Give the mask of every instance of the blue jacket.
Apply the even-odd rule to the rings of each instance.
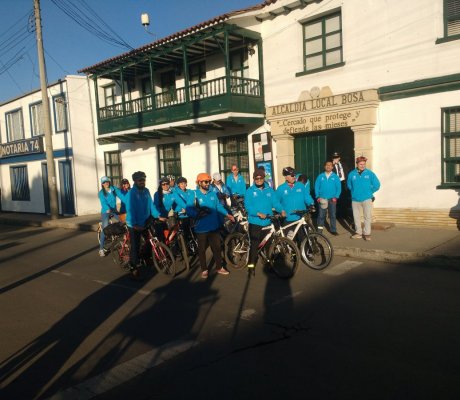
[[[347,186],[351,193],[352,201],[361,202],[368,200],[372,198],[374,193],[380,189],[380,183],[376,175],[371,170],[365,169],[360,175],[356,169],[355,169],[349,173],[347,181]]]
[[[201,207],[206,207],[210,213],[203,217],[197,220],[194,229],[198,233],[202,233],[215,231],[220,228],[221,222],[219,215],[220,214],[224,216],[228,215],[227,210],[221,205],[215,192],[208,190],[205,194],[198,188],[195,193],[198,204]],[[198,209],[194,207],[187,207],[187,214],[194,218],[198,214]]]
[[[119,198],[121,202],[120,210],[120,214],[125,214],[126,212],[126,196],[129,190],[123,190],[117,187],[114,187],[114,190],[116,194]]]
[[[209,190],[210,190],[216,193],[219,199],[221,204],[225,207],[226,205],[226,197],[232,196],[231,195],[230,191],[226,184],[222,183],[221,190],[214,184],[211,184]]]
[[[271,224],[270,219],[261,219],[256,213],[262,213],[268,215],[273,215],[273,208],[280,213],[282,209],[275,192],[267,183],[261,188],[257,188],[254,183],[246,192],[244,198],[244,202],[248,215],[248,223],[261,226],[267,226]]]
[[[161,203],[160,198],[158,190],[154,195],[154,199],[153,201],[155,206],[159,212],[161,217],[168,218],[168,214],[171,209],[176,209],[178,206],[180,210],[187,208],[185,203],[178,195],[177,197],[176,191],[163,192],[163,200]]]
[[[147,220],[151,216],[158,218],[160,214],[153,203],[152,198],[148,189],[139,190],[135,184],[128,192],[126,196],[125,195],[127,212],[126,219],[126,223],[130,228],[134,227],[134,225],[143,226]]]
[[[317,198],[331,199],[334,198],[338,199],[340,195],[341,191],[341,185],[340,178],[335,173],[331,172],[328,178],[325,172],[323,172],[316,178],[315,185],[315,194]]]
[[[179,188],[175,190],[175,195],[182,200],[183,203],[185,203],[185,207],[183,207],[179,204],[176,204],[176,206],[174,210],[179,213],[180,212],[181,212],[183,208],[187,209],[195,206],[196,194],[194,190],[187,189],[183,191]],[[185,214],[180,214],[179,217],[181,218],[185,218],[187,217],[187,213]]]
[[[117,213],[116,202],[116,195],[115,188],[111,187],[109,192],[105,192],[105,196],[104,193],[105,189],[101,189],[98,193],[98,195],[101,205],[101,214],[107,213],[107,211],[114,212],[112,213]]]
[[[310,194],[306,189],[305,185],[299,182],[295,182],[292,189],[287,182],[285,182],[277,188],[276,193],[278,199],[283,209],[287,213],[286,220],[287,222],[291,222],[299,220],[300,216],[296,214],[291,214],[292,211],[297,210],[306,210],[306,206],[314,204],[314,201]]]
[[[231,195],[235,195],[244,196],[246,192],[246,183],[243,177],[239,174],[238,175],[236,181],[232,173],[227,177],[226,181],[226,185],[230,191]]]

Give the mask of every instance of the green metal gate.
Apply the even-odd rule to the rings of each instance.
[[[296,137],[294,141],[295,161],[295,168],[298,173],[303,173],[309,178],[310,182],[311,191],[314,192],[314,183],[317,176],[324,171],[323,165],[327,157],[326,133],[322,133],[320,134],[309,134],[305,136]]]

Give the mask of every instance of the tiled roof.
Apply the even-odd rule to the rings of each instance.
[[[105,60],[89,67],[84,68],[78,71],[80,73],[87,73],[89,74],[96,69],[110,63],[116,61],[120,61],[127,58],[147,51],[172,41],[199,31],[209,27],[223,22],[234,16],[248,12],[259,10],[276,2],[279,0],[267,0],[259,4],[242,9],[226,13],[188,28],[153,42],[141,47],[122,54]]]

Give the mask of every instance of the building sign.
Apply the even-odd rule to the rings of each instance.
[[[43,137],[37,137],[35,138],[22,140],[4,144],[0,144],[0,158],[12,157],[15,156],[32,154],[37,153],[44,153]]]
[[[304,133],[369,124],[375,124],[376,115],[375,110],[378,104],[378,95],[376,90],[361,91],[332,96],[325,97],[268,107],[266,110],[268,119],[271,125],[271,131],[273,135]]]

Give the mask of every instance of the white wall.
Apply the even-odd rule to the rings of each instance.
[[[452,207],[458,203],[458,193],[454,190],[441,190],[436,188],[441,182],[441,107],[460,105],[460,91],[454,91],[383,102],[379,105],[378,116],[379,122],[373,132],[373,168],[382,182],[382,189],[376,196],[376,207],[395,208],[419,208],[436,209]]]

